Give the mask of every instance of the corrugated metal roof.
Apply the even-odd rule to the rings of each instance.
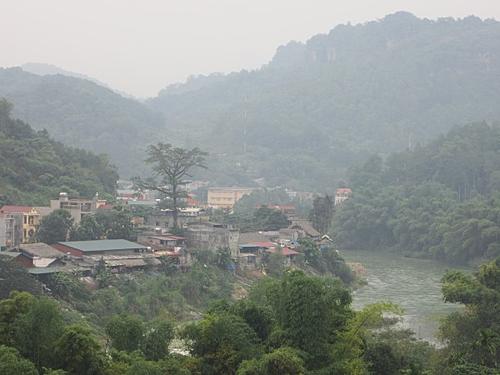
[[[20,250],[30,255],[45,258],[59,258],[64,256],[63,253],[48,245],[44,243],[33,243],[31,244],[21,244],[19,247]]]
[[[47,274],[55,273],[64,271],[64,268],[60,267],[45,267],[41,268],[30,268],[28,269],[28,273],[36,275]]]
[[[141,249],[146,249],[147,247],[131,241],[120,239],[113,239],[109,240],[102,240],[80,241],[74,241],[60,242],[58,243],[84,252],[114,251]]]

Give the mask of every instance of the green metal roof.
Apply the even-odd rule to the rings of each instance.
[[[117,251],[123,250],[146,249],[146,246],[141,245],[127,240],[119,239],[112,239],[110,240],[101,240],[81,241],[77,241],[59,242],[59,244],[79,250],[83,252]]]

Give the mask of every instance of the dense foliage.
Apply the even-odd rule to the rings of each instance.
[[[446,347],[437,350],[425,342],[416,340],[411,332],[394,326],[403,311],[388,302],[370,305],[357,312],[351,309],[351,294],[338,279],[307,276],[301,271],[287,271],[279,278],[264,278],[255,284],[246,298],[231,302],[228,295],[210,296],[210,304],[201,319],[176,328],[166,309],[172,302],[159,296],[180,287],[175,285],[157,284],[157,276],[132,281],[136,285],[119,288],[123,281],[76,298],[70,304],[45,297],[37,297],[25,292],[14,292],[0,301],[0,369],[2,373],[98,375],[167,374],[287,375],[352,374],[394,375],[465,374],[489,375],[497,373],[499,340],[499,259],[482,266],[475,276],[450,271],[443,279],[443,293],[447,302],[464,303],[467,308],[462,312],[452,314],[444,321],[441,330]],[[182,345],[183,354],[174,354],[172,348],[176,339],[175,346]],[[146,312],[156,304],[156,313]]]
[[[477,258],[492,258],[500,254],[500,200],[498,178],[500,174],[500,127],[477,124],[454,129],[447,135],[442,137],[426,146],[393,155],[384,162],[378,157],[374,157],[352,171],[351,182],[355,196],[336,211],[332,228],[338,246],[345,248],[370,248],[393,247],[404,253],[416,256],[432,257],[452,262],[464,262]]]
[[[70,228],[70,239],[78,241],[104,239],[124,239],[133,240],[134,236],[133,225],[131,221],[131,213],[119,206],[117,208],[109,209],[98,209],[94,215],[88,215],[84,216],[79,224]],[[42,219],[41,228],[44,223]]]
[[[466,306],[465,311],[455,313],[447,317],[441,328],[441,334],[447,344],[447,348],[443,350],[445,355],[445,367],[453,368],[444,372],[451,374],[462,373],[458,371],[461,367],[463,374],[465,368],[475,368],[476,373],[491,374],[500,368],[500,257],[496,260],[482,265],[475,275],[467,275],[460,272],[448,272],[442,280],[444,297],[447,302],[461,303]]]
[[[313,206],[309,214],[312,224],[316,230],[323,234],[328,232],[330,228],[332,222],[334,210],[334,205],[335,201],[333,197],[328,195],[316,197],[313,201]]]
[[[131,213],[120,207],[114,209],[98,209],[96,213],[91,215],[85,215],[77,225],[68,211],[62,209],[56,210],[43,218],[37,231],[36,236],[37,241],[49,244],[67,240],[78,241],[82,241],[104,239],[126,239],[133,240],[135,236],[131,219]]]
[[[48,244],[53,244],[57,242],[68,240],[68,235],[73,225],[74,220],[68,210],[59,209],[54,211],[42,219],[36,234],[36,241]]]
[[[92,197],[97,192],[113,194],[118,175],[105,156],[98,156],[86,151],[66,147],[50,138],[46,131],[35,131],[27,124],[11,117],[12,106],[4,99],[0,99],[0,204],[6,203],[47,205],[49,199],[54,199],[62,190],[73,196],[80,196]]]
[[[7,298],[12,291],[26,291],[35,295],[40,294],[42,290],[41,284],[31,277],[22,266],[15,262],[8,256],[0,253],[0,279],[1,277],[0,299]]]
[[[223,221],[228,224],[232,224],[238,228],[243,232],[262,231],[275,231],[287,227],[290,223],[286,216],[278,210],[264,206],[247,211],[239,210],[223,217]]]

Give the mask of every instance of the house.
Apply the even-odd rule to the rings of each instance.
[[[328,249],[332,247],[334,242],[330,236],[326,234],[322,236],[321,236],[320,240],[316,241],[316,243],[319,247],[321,251],[322,250]]]
[[[198,217],[206,215],[205,211],[203,208],[192,206],[188,207],[182,207],[178,209],[178,213],[179,217]]]
[[[105,266],[115,273],[120,273],[141,270],[151,269],[157,267],[161,265],[161,261],[156,257],[151,254],[135,254],[131,255],[114,255],[96,256],[92,256],[95,262],[104,262]]]
[[[168,229],[173,228],[174,224],[174,211],[170,209],[163,209],[161,210],[155,210],[150,214],[146,216],[144,222],[144,226],[151,228],[159,228]],[[191,207],[185,208],[179,208],[178,213],[178,225],[181,227],[193,222],[208,221],[208,217],[203,209]]]
[[[293,263],[295,259],[300,253],[287,247],[282,247],[284,248],[274,248],[267,250],[267,253],[272,254],[278,254],[282,255],[285,259],[284,262],[286,266],[291,266]]]
[[[245,233],[240,233],[239,242],[239,247],[238,264],[241,269],[254,269],[262,263],[262,257],[266,251],[275,248],[276,244],[270,241],[270,236],[265,234],[266,232],[249,232]]]
[[[340,205],[345,201],[349,199],[352,195],[352,190],[349,188],[340,188],[336,190],[335,199],[335,203],[334,201],[335,206]]]
[[[245,243],[239,244],[239,249],[238,262],[240,269],[254,269],[262,263],[262,258],[265,253],[270,250],[275,249],[276,244],[268,241],[260,242]]]
[[[270,241],[269,237],[264,235],[260,232],[249,232],[245,233],[240,233],[238,244],[240,252],[240,254],[245,254],[251,253],[259,256],[269,249],[276,247],[276,245],[274,242]]]
[[[208,206],[212,208],[219,209],[232,209],[236,202],[246,195],[252,193],[255,189],[251,188],[237,187],[214,187],[208,189],[207,202]]]
[[[65,264],[61,259],[65,256],[61,252],[44,243],[34,243],[30,244],[21,244],[18,249],[19,256],[15,259],[26,268],[34,268],[32,267],[40,268],[62,266]]]
[[[262,262],[257,260],[261,258],[252,253],[240,253],[238,257],[238,264],[239,268],[243,270],[256,269],[259,264]]]
[[[267,250],[273,249],[277,245],[271,242],[255,242],[257,243],[252,243],[240,244],[239,246],[239,250],[240,254],[247,254],[249,253],[254,254],[258,256],[262,254]]]
[[[128,255],[147,252],[150,250],[147,246],[121,239],[110,239],[106,240],[76,241],[59,242],[51,246],[66,254],[70,254],[78,257],[94,255]]]
[[[0,213],[0,251],[6,250],[17,246],[22,243],[23,239],[23,213]]]
[[[262,242],[272,242],[271,239],[272,238],[276,237],[277,234],[273,232],[269,236],[269,232],[265,232],[256,231],[252,232],[246,232],[240,233],[238,243],[241,244],[251,243]]]
[[[4,205],[0,210],[0,214],[22,214],[22,243],[26,243],[31,242],[34,238],[37,229],[40,223],[40,214],[34,207],[28,206]]]
[[[70,213],[76,224],[80,223],[81,219],[86,215],[97,212],[95,211],[102,206],[106,205],[106,201],[99,199],[97,192],[93,199],[77,198],[69,198],[68,194],[64,192],[61,192],[58,199],[50,201],[50,207],[52,211],[59,209],[67,210]]]
[[[163,235],[159,234],[142,234],[138,236],[137,242],[144,245],[148,246],[154,249],[154,250],[171,249],[177,248],[185,246],[186,241],[185,237],[168,234]]]
[[[306,237],[316,240],[321,238],[321,234],[314,228],[312,224],[309,220],[298,219],[293,221],[292,222],[289,228],[296,238],[292,238],[295,240]]]
[[[233,258],[237,258],[239,251],[238,243],[240,234],[238,229],[235,229],[228,225],[209,222],[202,222],[200,223],[190,223],[187,227],[186,234],[187,246],[189,247],[206,250],[229,249]]]
[[[189,269],[192,263],[192,257],[190,251],[184,247],[176,248],[172,250],[163,250],[155,251],[155,256],[160,259],[162,258],[166,260],[171,264],[179,268],[183,271],[185,271]]]

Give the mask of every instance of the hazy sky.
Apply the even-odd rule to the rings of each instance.
[[[461,17],[474,14],[482,18],[500,18],[500,0],[494,0],[286,0],[42,0],[1,0],[0,23],[0,67],[14,66],[29,62],[44,62],[94,77],[116,88],[138,96],[153,96],[167,84],[185,80],[189,75],[216,72],[226,72],[257,68],[271,59],[277,47],[291,40],[304,41],[315,34],[327,32],[337,24],[349,22],[357,23],[380,18],[387,14],[400,10],[410,11],[420,17],[434,18],[446,16]]]

